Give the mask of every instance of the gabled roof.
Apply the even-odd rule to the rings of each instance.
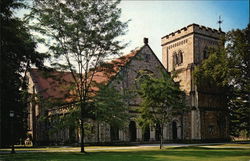
[[[42,97],[46,99],[50,98],[59,99],[64,99],[64,101],[68,102],[72,102],[74,99],[68,94],[72,93],[70,86],[73,84],[74,80],[70,72],[60,72],[56,71],[48,72],[44,72],[40,70],[36,69],[30,69],[30,75],[33,81],[38,92]],[[132,51],[128,54],[120,57],[109,62],[106,62],[100,65],[94,75],[93,80],[94,82],[98,83],[102,83],[106,84],[107,83],[116,76],[116,74],[120,71],[122,67],[126,66],[127,64],[144,46],[140,48]],[[96,87],[92,87],[93,92],[99,89]]]
[[[95,81],[97,83],[107,83],[119,73],[122,68],[123,67],[127,65],[131,60],[143,47],[142,47],[135,50],[131,51],[132,52],[128,54],[120,57],[109,62],[106,62],[102,64],[98,67],[94,77],[93,76],[93,81]]]
[[[35,87],[39,95],[46,99],[51,99],[49,98],[58,99],[62,99],[67,102],[71,102],[72,98],[69,97],[71,83],[73,82],[73,78],[70,72],[65,72],[53,71],[47,72],[36,69],[35,70],[34,68],[29,70],[30,75],[35,85]]]

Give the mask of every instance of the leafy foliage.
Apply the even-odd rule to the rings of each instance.
[[[224,93],[228,98],[227,102],[230,115],[230,129],[232,136],[239,136],[241,130],[247,130],[249,136],[250,132],[250,99],[249,101],[250,93],[250,63],[249,48],[250,24],[246,29],[240,30],[239,29],[228,32],[225,37],[225,47],[222,45],[215,49],[210,49],[209,53],[210,55],[199,67],[195,69],[195,77],[198,84],[209,84],[215,86],[220,90],[224,91]]]
[[[26,124],[27,111],[26,110],[28,93],[27,92],[27,86],[25,82],[25,76],[26,72],[30,67],[30,65],[34,64],[38,67],[43,67],[43,61],[46,55],[39,53],[35,51],[36,45],[31,36],[25,22],[13,16],[14,9],[18,9],[25,6],[22,1],[16,0],[2,0],[1,3],[1,10],[0,14],[1,24],[1,57],[0,61],[1,79],[1,122],[1,146],[5,146],[9,144],[10,138],[10,130],[9,126],[10,120],[9,115],[9,111],[12,110],[15,112],[15,124],[14,126],[15,130],[16,140],[22,138],[22,139],[27,138],[25,134],[27,129]]]
[[[37,40],[47,46],[49,50],[48,52],[53,55],[54,59],[52,64],[54,67],[64,71],[70,71],[74,81],[75,92],[77,96],[75,100],[80,102],[80,118],[81,122],[80,126],[81,130],[81,152],[84,152],[84,130],[83,126],[85,118],[84,113],[87,111],[88,105],[91,99],[93,86],[93,79],[99,65],[109,57],[114,55],[119,54],[119,50],[125,48],[117,38],[118,37],[125,34],[125,30],[128,23],[124,23],[119,20],[121,11],[117,6],[121,0],[112,1],[106,0],[63,0],[65,1],[57,0],[35,0],[31,13],[28,17],[33,20],[31,23],[31,28],[42,35]]]
[[[36,45],[33,41],[24,22],[17,18],[13,17],[13,13],[14,9],[22,8],[24,5],[21,1],[15,0],[5,1],[1,1],[1,42],[1,80],[1,134],[1,146],[5,146],[9,144],[10,131],[9,124],[10,120],[9,115],[9,110],[14,110],[15,114],[15,124],[16,140],[20,138],[24,139],[27,136],[25,135],[27,128],[25,123],[26,121],[26,112],[27,98],[26,85],[24,79],[24,77],[20,74],[27,71],[31,64],[35,64],[40,67],[43,65],[43,61],[44,55],[37,53],[35,50]]]
[[[127,107],[127,105],[124,100],[126,96],[123,95],[113,87],[112,87],[105,85],[99,85],[99,90],[97,94],[94,98],[94,105],[96,109],[95,112],[96,120],[102,122],[104,122],[114,127],[124,127],[126,121],[129,120],[129,115]]]
[[[181,112],[184,106],[184,94],[179,88],[178,84],[175,83],[169,75],[168,73],[164,72],[162,72],[163,77],[161,78],[156,78],[152,77],[149,75],[144,76],[140,79],[143,79],[141,84],[140,87],[139,93],[143,99],[142,102],[140,110],[141,114],[139,120],[141,124],[141,125],[145,125],[149,124],[156,127],[157,124],[159,124],[161,129],[161,143],[160,148],[162,148],[162,141],[163,129],[164,125],[170,122],[172,118],[173,115],[177,112]]]

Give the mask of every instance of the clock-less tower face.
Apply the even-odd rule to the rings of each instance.
[[[181,88],[188,94],[191,90],[191,84],[190,72],[185,70],[190,66],[188,65],[194,63],[194,36],[192,33],[192,28],[186,28],[182,30],[171,34],[162,38],[162,54],[163,52],[162,58],[163,64],[167,70],[169,72],[178,71],[179,73],[177,79],[176,77],[176,81],[180,81]]]
[[[165,68],[170,72],[174,71],[178,72],[178,76],[175,81],[180,81],[181,88],[188,94],[193,90],[192,79],[191,75],[192,73],[192,69],[195,65],[199,64],[208,57],[208,51],[207,53],[209,47],[217,47],[220,36],[225,33],[216,30],[194,24],[192,24],[166,36],[162,37],[161,41],[162,49],[162,61]]]

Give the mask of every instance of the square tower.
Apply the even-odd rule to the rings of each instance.
[[[204,59],[208,58],[208,47],[215,47],[219,45],[220,38],[226,34],[219,30],[213,29],[195,24],[191,24],[175,32],[173,32],[161,38],[162,54],[162,61],[164,66],[170,74],[176,72],[177,76],[174,80],[180,83],[180,88],[187,94],[187,105],[190,109],[190,112],[186,113],[184,118],[186,117],[183,124],[183,139],[200,140],[220,140],[228,138],[228,118],[224,111],[226,105],[224,100],[223,93],[217,90],[215,86],[213,87],[202,86],[198,87],[193,76],[194,67],[200,64]],[[224,122],[222,126],[221,121]]]

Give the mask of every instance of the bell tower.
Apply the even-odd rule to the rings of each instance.
[[[192,24],[177,31],[171,33],[161,38],[162,54],[162,61],[164,66],[168,72],[172,73],[176,72],[178,74],[174,81],[180,82],[180,86],[183,91],[185,91],[187,98],[187,105],[190,110],[184,114],[183,120],[183,140],[219,140],[228,138],[228,119],[225,113],[225,103],[223,94],[214,87],[202,86],[198,87],[193,77],[194,67],[202,63],[203,60],[208,58],[208,47],[215,47],[219,45],[220,38],[226,34],[220,30],[213,29],[195,24]],[[222,120],[225,123],[221,123]]]

